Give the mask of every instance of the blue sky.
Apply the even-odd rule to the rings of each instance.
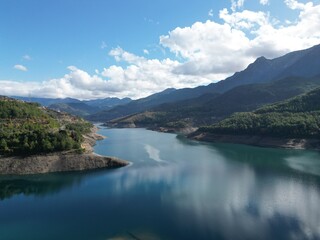
[[[0,94],[51,97],[74,97],[82,99],[100,98],[112,96],[137,98],[160,91],[168,87],[191,87],[221,80],[237,71],[241,70],[257,57],[264,55],[269,58],[276,57],[291,51],[309,47],[319,43],[320,1],[270,0],[221,0],[217,1],[165,0],[160,1],[140,0],[27,0],[1,0],[0,8]],[[297,33],[308,26],[306,32],[297,37]]]

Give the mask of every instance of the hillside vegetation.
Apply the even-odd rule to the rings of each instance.
[[[205,94],[198,98],[162,105],[151,109],[147,112],[134,115],[109,121],[109,125],[114,126],[128,124],[134,124],[138,126],[155,127],[175,127],[182,128],[185,126],[200,126],[209,125],[219,121],[231,115],[236,112],[246,112],[251,111],[268,104],[282,101],[314,89],[320,86],[320,76],[310,78],[291,77],[269,83],[259,84],[251,84],[237,87],[222,94]],[[153,113],[151,118],[149,113]]]
[[[0,155],[27,155],[68,150],[81,150],[82,134],[88,132],[92,126],[91,124],[79,118],[73,117],[69,115],[49,110],[35,103],[29,103],[5,97],[0,97]]]
[[[217,134],[240,135],[256,135],[276,137],[295,138],[320,138],[320,88],[307,93],[283,102],[263,107],[253,112],[237,113],[226,119],[216,124],[207,127],[203,127],[198,130],[198,132],[207,132]]]

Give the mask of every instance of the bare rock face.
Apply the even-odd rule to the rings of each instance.
[[[200,141],[210,142],[233,143],[251,145],[255,146],[279,148],[296,149],[311,149],[320,150],[320,143],[319,139],[304,139],[280,138],[260,136],[236,135],[211,134],[209,133],[194,133],[188,135],[189,138]]]
[[[103,140],[105,137],[97,133],[98,128],[95,125],[91,130],[91,132],[87,134],[83,135],[84,140],[82,144],[81,145],[83,149],[84,149],[86,153],[92,153],[93,151],[93,147],[96,143],[97,140]]]
[[[112,157],[106,157],[93,154],[60,153],[56,153],[52,154],[39,155],[24,157],[18,157],[0,158],[0,174],[8,175],[11,174],[34,174],[54,172],[77,171],[96,169],[105,168],[115,168],[124,166],[128,165],[128,162]]]

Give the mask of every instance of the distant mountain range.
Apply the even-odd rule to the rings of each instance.
[[[292,52],[276,59],[268,59],[261,57],[252,63],[245,69],[222,81],[194,88],[176,89],[170,88],[158,93],[137,100],[112,98],[84,101],[70,98],[62,99],[28,98],[16,97],[19,99],[36,102],[54,109],[81,116],[92,121],[107,122],[112,126],[145,126],[153,128],[162,127],[173,128],[196,127],[213,124],[227,117],[236,112],[252,111],[267,104],[278,102],[307,92],[320,86],[320,44],[308,49]]]
[[[145,126],[153,128],[162,127],[182,128],[188,126],[199,126],[208,125],[221,120],[236,112],[252,111],[264,105],[287,99],[309,91],[320,86],[320,45],[308,49],[294,52],[272,60],[268,60],[262,57],[258,59],[241,72],[235,74],[225,80],[205,86],[189,89],[174,90],[150,96],[141,101],[141,99],[122,106],[116,107],[108,111],[99,112],[89,117],[94,117],[93,120],[108,121],[110,126]]]
[[[144,112],[108,121],[108,126],[119,127],[125,127],[130,126],[154,128],[164,127],[169,128],[183,128],[193,126],[200,126],[209,125],[225,118],[236,112],[242,112],[251,111],[267,104],[273,103],[287,99],[320,87],[320,75],[312,78],[289,77],[268,83],[258,84],[250,84],[236,87],[222,94],[205,94],[197,98],[171,103],[161,105]]]
[[[28,102],[35,102],[52,109],[57,110],[84,117],[85,116],[96,113],[103,110],[107,110],[111,109],[116,106],[129,103],[132,100],[129,98],[125,98],[121,99],[117,98],[110,98],[90,100],[86,100],[82,101],[77,99],[71,98],[43,98],[25,97],[21,97],[13,96],[13,98],[21,100]]]
[[[193,88],[188,88],[176,90],[177,89],[171,88],[167,89],[159,93],[154,94],[147,97],[136,100],[134,100],[127,104],[120,106],[115,107],[110,110],[105,110],[89,116],[87,118],[88,120],[97,121],[106,121],[136,113],[142,112],[165,103],[170,103],[179,101],[198,97],[206,93],[210,93],[211,89],[204,86]]]
[[[147,111],[155,112],[162,111],[169,112],[182,111],[181,119],[187,117],[195,111],[199,113],[199,121],[204,114],[204,121],[195,123],[198,125],[218,120],[236,111],[245,111],[252,110],[264,104],[282,100],[302,93],[311,88],[304,87],[302,81],[313,82],[313,87],[316,87],[318,79],[316,76],[320,76],[320,44],[308,49],[292,52],[281,57],[269,60],[263,57],[259,58],[245,69],[222,81],[205,86],[177,90],[173,89],[169,89],[142,99],[134,100],[127,104],[115,107],[109,110],[105,110],[88,116],[87,119],[94,121],[108,121]],[[249,84],[268,84],[269,82],[273,92],[269,92],[267,85],[261,86],[262,89],[256,85],[249,86]],[[279,89],[277,90],[276,84],[279,84]],[[272,83],[278,80],[282,80],[277,83]],[[224,111],[220,114],[216,113],[219,111]],[[249,101],[242,105],[243,101]],[[243,86],[245,88],[235,88]],[[208,111],[213,114],[209,115]],[[212,118],[208,120],[208,116]],[[287,92],[286,88],[289,88]]]
[[[11,97],[16,99],[21,100],[28,102],[35,102],[40,104],[43,106],[47,107],[52,104],[65,103],[77,102],[81,102],[80,100],[72,98],[47,98],[29,97],[11,96]]]

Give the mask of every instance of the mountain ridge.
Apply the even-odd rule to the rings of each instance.
[[[55,110],[65,112],[82,117],[104,110],[109,110],[116,106],[126,104],[133,100],[129,98],[125,98],[119,99],[121,98],[110,97],[102,99],[86,100],[80,100],[73,98],[45,98],[29,97],[25,97],[13,96],[12,98],[29,102],[35,102],[40,104],[43,106],[48,107]]]
[[[247,68],[242,71],[238,72],[224,80],[204,86],[193,88],[178,89],[169,93],[166,95],[159,95],[155,94],[142,99],[135,100],[128,104],[105,111],[87,117],[87,119],[95,121],[108,121],[136,113],[140,113],[144,111],[148,111],[153,108],[162,104],[197,98],[205,94],[220,94],[239,86],[257,83],[265,83],[274,81],[288,77],[298,77],[309,78],[320,74],[320,45],[316,45],[307,49],[295,51],[273,59],[267,59],[264,57],[257,58],[253,63],[249,64]],[[156,100],[153,96],[157,96]]]
[[[236,87],[222,94],[207,94],[195,99],[181,101],[169,104],[164,104],[156,107],[144,113],[140,113],[113,120],[107,122],[107,125],[114,127],[120,126],[134,126],[154,128],[171,128],[196,127],[212,124],[236,112],[244,112],[254,110],[264,105],[284,100],[312,90],[320,86],[320,75],[313,78],[306,78],[290,77],[267,83],[261,83],[244,85]]]

